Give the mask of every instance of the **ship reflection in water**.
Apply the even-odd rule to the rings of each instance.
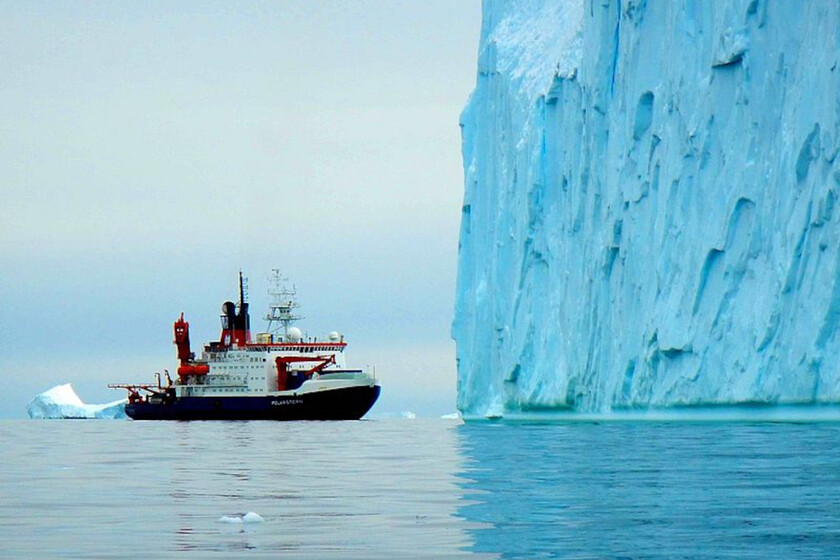
[[[168,534],[159,539],[166,553],[235,554],[247,552],[249,558],[378,559],[409,558],[495,558],[499,555],[475,555],[469,529],[479,528],[456,515],[462,500],[459,473],[464,469],[455,422],[436,420],[390,420],[334,423],[292,422],[279,425],[268,422],[178,423],[179,440],[169,444],[172,461],[159,488],[167,490],[160,500],[176,518]],[[260,523],[228,523],[224,520],[252,510],[265,519]],[[196,476],[196,457],[204,457],[200,476]]]
[[[469,424],[457,427],[460,448],[465,460],[460,477],[464,496],[459,512],[474,540],[471,551],[509,558],[701,558],[840,557],[840,507],[840,452],[836,445],[840,431],[838,424],[585,423],[516,425],[492,423]]]

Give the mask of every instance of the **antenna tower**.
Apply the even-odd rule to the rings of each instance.
[[[281,274],[279,269],[272,269],[272,273],[269,279],[268,293],[270,297],[269,310],[265,317],[268,322],[267,331],[273,334],[282,330],[283,341],[288,340],[288,331],[291,324],[304,318],[295,311],[300,307],[296,300],[296,289],[294,285],[289,289],[289,279]]]

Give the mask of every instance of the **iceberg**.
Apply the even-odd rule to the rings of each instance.
[[[790,3],[759,0],[649,2],[625,0],[484,0],[476,86],[461,116],[465,190],[460,233],[457,289],[452,334],[457,346],[458,408],[465,417],[495,417],[545,411],[591,413],[688,407],[840,404],[840,211],[840,66],[840,5],[826,2]]]
[[[104,404],[85,404],[74,391],[70,383],[56,386],[36,396],[27,406],[27,412],[30,418],[35,419],[127,419],[124,409],[126,399],[119,400]]]

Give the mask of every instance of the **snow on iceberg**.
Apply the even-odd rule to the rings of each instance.
[[[840,403],[840,213],[837,205],[840,184],[840,4],[749,1],[715,2],[679,0],[673,2],[530,0],[486,0],[484,4],[476,87],[461,117],[465,187],[460,238],[458,284],[453,329],[458,361],[458,408],[468,417],[565,410],[581,412],[742,404]]]
[[[126,419],[124,408],[127,399],[120,400],[105,404],[85,404],[74,391],[70,383],[54,387],[47,391],[36,396],[27,406],[27,412],[30,418],[35,419]]]

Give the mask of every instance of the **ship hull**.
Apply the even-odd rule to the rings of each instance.
[[[216,397],[212,396],[171,398],[162,402],[142,402],[126,404],[125,411],[128,416],[136,420],[269,420],[282,421],[305,420],[358,420],[368,412],[380,395],[380,385],[348,387],[294,395],[272,396],[232,396]]]

